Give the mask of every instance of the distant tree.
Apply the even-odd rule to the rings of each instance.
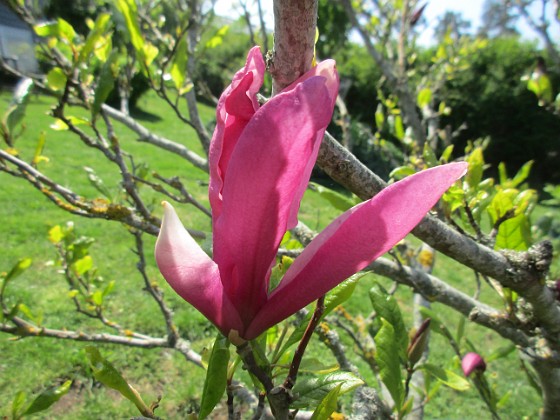
[[[518,35],[519,33],[515,26],[519,18],[519,14],[516,11],[511,0],[485,0],[481,17],[482,24],[478,31],[480,36],[492,38],[507,36]]]
[[[447,11],[444,15],[439,18],[438,23],[434,31],[436,39],[440,42],[444,37],[449,32],[453,39],[459,39],[463,35],[467,33],[471,26],[471,22],[464,19],[461,13],[455,12]]]

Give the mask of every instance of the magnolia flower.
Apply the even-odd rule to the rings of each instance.
[[[474,371],[484,372],[486,368],[486,364],[483,358],[479,354],[472,352],[468,352],[463,358],[461,362],[461,366],[464,373],[467,377],[471,375]]]
[[[229,338],[250,340],[320,297],[347,278],[363,268],[398,242],[421,220],[448,187],[466,172],[466,163],[449,164],[418,173],[390,186],[373,198],[352,208],[338,218],[312,241],[290,267],[275,290],[268,289],[271,272],[283,234],[297,224],[297,212],[319,150],[320,143],[332,115],[339,83],[334,61],[323,61],[263,105],[259,105],[256,95],[263,82],[265,67],[260,50],[256,46],[249,53],[245,67],[234,76],[232,83],[221,96],[217,109],[217,123],[209,151],[210,182],[209,193],[213,223],[213,259],[209,257],[186,231],[171,205],[165,202],[163,223],[156,245],[156,259],[163,276],[177,293],[201,312]]]

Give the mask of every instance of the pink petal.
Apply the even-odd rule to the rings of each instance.
[[[217,265],[211,260],[190,235],[183,226],[173,208],[169,203],[164,202],[164,216],[162,226],[156,243],[155,252],[156,260],[161,273],[174,290],[184,299],[191,304],[213,323],[227,336],[232,329],[243,333],[243,325],[236,310],[224,292]]]
[[[257,111],[243,132],[232,155],[224,178],[222,212],[214,224],[214,260],[218,263],[225,290],[247,325],[266,300],[270,267],[274,261],[278,246],[287,228],[287,220],[296,199],[300,200],[299,189],[310,158],[314,152],[320,139],[318,135],[329,123],[332,113],[330,93],[326,87],[326,79],[322,77],[312,77],[289,92],[281,93],[270,100]]]
[[[325,78],[327,89],[329,93],[329,103],[324,105],[333,110],[338,93],[339,85],[339,77],[336,68],[336,64],[334,60],[325,60],[314,67],[290,85],[283,90],[284,93],[294,89],[297,85],[314,76],[321,76]],[[326,128],[317,132],[317,141],[315,144],[315,148],[309,157],[307,165],[303,173],[301,181],[297,191],[295,195],[288,219],[287,229],[291,229],[297,225],[297,216],[299,209],[300,202],[307,187],[310,176],[316,161],[320,146]]]
[[[222,93],[218,105],[216,126],[211,143],[209,153],[209,164],[210,176],[209,197],[214,217],[219,216],[221,209],[223,179],[226,172],[230,157],[241,133],[254,113],[259,107],[256,95],[262,85],[264,79],[265,65],[259,47],[254,47],[249,52],[245,66],[235,75],[230,86]]]
[[[252,339],[271,326],[281,321],[321,296],[347,278],[365,267],[372,261],[389,250],[416,226],[449,187],[467,171],[467,163],[453,163],[422,171],[388,187],[373,198],[350,209],[334,221],[312,241],[294,262],[279,285],[271,294],[268,302],[258,314],[247,330],[245,339]]]

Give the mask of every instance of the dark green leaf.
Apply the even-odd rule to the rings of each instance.
[[[203,419],[209,415],[220,400],[226,388],[227,382],[227,376],[228,364],[230,356],[229,347],[229,341],[221,335],[216,338],[209,357],[208,367],[202,394],[200,406],[199,418]]]
[[[400,412],[404,402],[404,388],[402,380],[401,367],[399,355],[400,353],[399,345],[397,343],[395,331],[391,323],[381,317],[382,326],[375,336],[376,352],[375,360],[379,368],[379,376],[387,388],[393,399],[397,412]]]
[[[408,360],[407,359],[408,335],[399,306],[394,297],[387,292],[381,285],[377,284],[371,288],[369,293],[372,304],[378,316],[386,320],[392,327],[394,331],[395,349],[402,361]]]
[[[54,386],[47,389],[40,394],[35,399],[27,409],[23,415],[30,415],[47,409],[56,402],[69,391],[73,381],[69,380],[58,386]]]

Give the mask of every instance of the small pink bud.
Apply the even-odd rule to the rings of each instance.
[[[483,358],[479,354],[472,352],[466,354],[463,358],[461,363],[462,369],[464,373],[467,377],[475,371],[484,372],[486,369],[486,364]]]

